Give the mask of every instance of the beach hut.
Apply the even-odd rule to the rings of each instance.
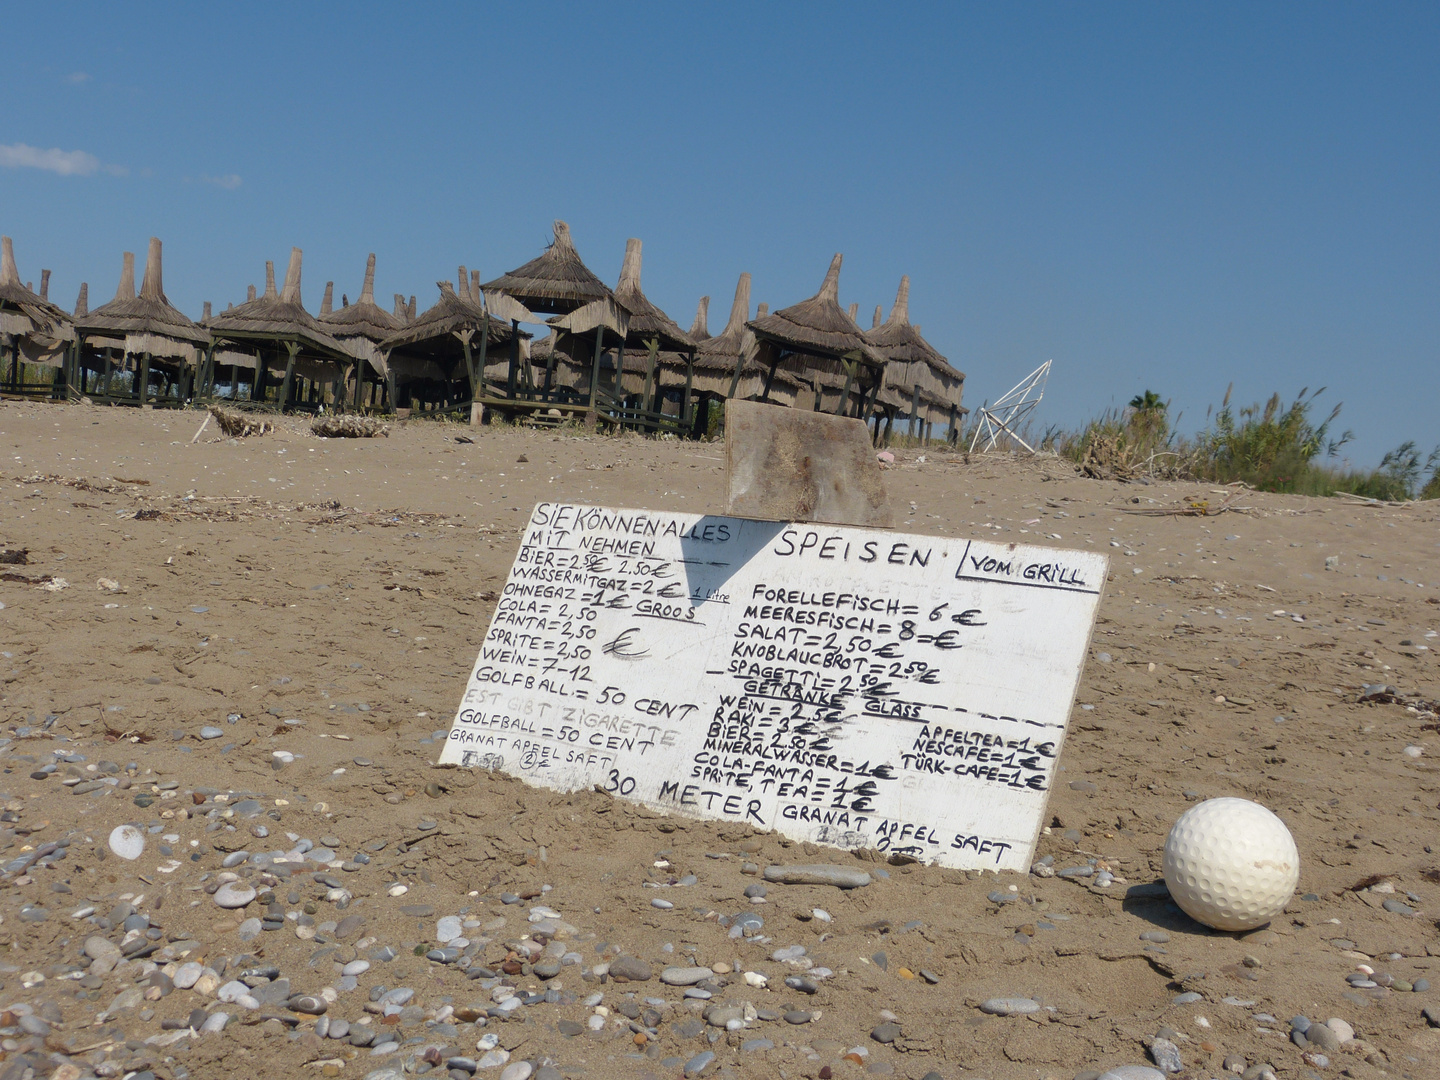
[[[548,359],[540,400],[553,401],[563,396],[583,402],[593,418],[597,402],[602,358],[605,348],[623,349],[627,335],[629,313],[604,283],[583,263],[573,243],[568,224],[555,220],[553,241],[540,256],[482,286],[488,303],[492,293],[504,293],[530,311],[554,315],[547,323],[555,333]],[[593,349],[587,363],[584,356],[590,334],[594,335]],[[558,384],[567,391],[565,395],[553,394]]]
[[[149,242],[145,271],[139,295],[134,290],[134,254],[127,252],[123,255],[121,279],[114,300],[74,318],[81,365],[87,370],[101,370],[96,357],[103,352],[107,394],[109,373],[113,372],[117,345],[121,369],[134,372],[132,396],[143,405],[150,403],[151,374],[163,374],[166,383],[158,397],[166,398],[174,387],[177,402],[189,398],[202,359],[212,342],[209,333],[169,303],[163,289],[162,242],[153,236]]]
[[[641,240],[632,237],[627,242],[620,278],[614,293],[616,299],[629,313],[626,347],[616,352],[615,397],[619,399],[639,389],[638,404],[642,415],[637,418],[642,427],[654,426],[666,391],[662,386],[663,373],[657,365],[661,349],[685,358],[685,378],[682,391],[678,386],[674,388],[678,406],[678,421],[682,426],[690,411],[693,382],[693,362],[697,343],[644,295],[641,285],[643,244]],[[629,357],[644,365],[643,389],[625,384]],[[639,383],[640,377],[638,369],[632,376],[632,382]]]
[[[230,366],[232,386],[238,382],[240,369],[252,369],[250,399],[258,403],[266,400],[271,365],[284,372],[278,402],[281,409],[316,406],[319,386],[341,379],[355,357],[320,325],[304,307],[301,295],[302,250],[293,247],[283,289],[277,295],[273,263],[266,262],[266,290],[260,297],[211,317],[207,325],[216,343],[206,379],[213,388],[216,368]],[[310,384],[309,403],[299,401],[297,378]]]
[[[11,392],[20,393],[23,389],[22,364],[30,364],[63,370],[70,344],[75,340],[70,316],[47,299],[31,291],[20,279],[14,256],[11,237],[0,237],[0,377]]]
[[[809,299],[747,323],[756,338],[756,358],[768,376],[760,400],[769,400],[774,387],[774,374],[783,369],[813,388],[815,409],[845,414],[852,413],[867,418],[884,375],[885,360],[869,345],[861,329],[838,304],[838,281],[843,255],[835,254],[818,294]]]
[[[387,380],[388,369],[380,344],[404,328],[405,321],[393,313],[385,312],[374,301],[375,253],[369,253],[361,293],[355,304],[343,303],[340,309],[333,308],[333,288],[329,283],[317,323],[352,353],[356,361],[352,368],[350,398],[354,408],[359,409],[365,396],[367,376],[372,390]]]
[[[402,400],[419,400],[423,407],[437,405],[447,408],[485,397],[484,371],[487,348],[517,342],[518,330],[485,312],[480,297],[472,292],[472,284],[465,267],[459,268],[459,290],[447,280],[437,282],[440,293],[437,303],[382,341],[378,347],[385,361],[392,408]]]
[[[890,315],[883,324],[879,323],[881,310],[877,305],[874,326],[865,335],[871,346],[888,361],[877,405],[885,417],[886,438],[897,415],[903,413],[909,417],[909,434],[914,437],[918,423],[920,436],[927,441],[936,420],[947,423],[950,441],[954,441],[961,421],[968,410],[962,406],[964,376],[921,335],[920,328],[910,323],[908,306],[910,282],[908,275],[902,277]],[[877,417],[877,442],[880,434]]]

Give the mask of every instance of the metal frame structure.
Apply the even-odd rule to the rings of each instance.
[[[977,413],[977,422],[969,449],[972,453],[983,437],[986,441],[982,451],[994,449],[1002,432],[1032,454],[1036,452],[1017,432],[1018,426],[1038,405],[1042,399],[1053,361],[1048,360],[999,399],[994,406],[983,406]]]

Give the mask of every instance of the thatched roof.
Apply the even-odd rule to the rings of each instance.
[[[323,329],[339,340],[360,337],[377,344],[404,328],[404,321],[380,308],[374,301],[375,253],[368,256],[361,294],[355,303],[322,314],[318,320]]]
[[[627,242],[620,280],[614,294],[616,300],[630,312],[627,344],[633,345],[659,339],[659,348],[674,351],[688,350],[695,346],[695,341],[688,335],[667,315],[644,296],[641,286],[642,241],[631,237]]]
[[[563,315],[594,301],[613,298],[610,289],[583,264],[572,242],[568,225],[558,219],[554,224],[554,241],[539,257],[483,286],[484,290],[498,290],[510,294],[532,311]]]
[[[904,406],[916,386],[927,404],[960,406],[965,376],[951,365],[920,333],[920,329],[909,321],[908,302],[910,283],[908,276],[903,276],[889,318],[866,333],[866,338],[879,354],[886,358],[887,365],[881,399],[886,404]]]
[[[149,242],[145,272],[140,294],[135,296],[133,253],[125,252],[120,283],[114,300],[76,319],[76,331],[84,336],[92,333],[109,337],[124,337],[126,353],[178,358],[193,362],[196,358],[196,350],[210,345],[210,335],[168,302],[163,289],[162,249],[161,240],[152,237]]]
[[[808,300],[752,321],[748,325],[759,339],[770,341],[784,349],[829,358],[853,357],[877,366],[884,362],[869,344],[861,330],[838,304],[838,279],[843,256],[836,253],[818,294]]]
[[[888,319],[882,324],[868,331],[865,336],[874,349],[888,360],[906,363],[923,362],[937,371],[962,379],[964,375],[951,366],[948,361],[921,336],[918,328],[909,322],[908,305],[910,280],[907,275],[902,277],[894,304]],[[880,310],[877,305],[877,318]]]
[[[73,339],[70,316],[57,306],[30,290],[21,282],[15,260],[11,237],[0,237],[0,334],[18,337],[35,337],[43,344]]]
[[[477,299],[471,296],[468,277],[462,274],[462,279],[466,280],[465,295],[460,295],[449,281],[436,282],[441,294],[436,304],[382,341],[379,346],[383,351],[400,350],[416,352],[452,354],[463,349],[456,335],[468,332],[473,333],[487,327],[489,346],[507,344],[515,336],[511,326],[486,314]]]
[[[697,343],[710,337],[708,329],[708,310],[710,299],[709,295],[700,297],[697,307],[696,315],[688,334]]]
[[[77,319],[87,315],[89,310],[88,299],[88,282],[82,282],[78,293],[73,315]]]
[[[215,338],[238,343],[260,341],[296,341],[302,347],[329,359],[348,359],[353,355],[309,314],[301,301],[301,270],[303,253],[298,247],[292,249],[283,292],[276,294],[273,263],[267,263],[266,289],[262,296],[211,318],[208,325]]]

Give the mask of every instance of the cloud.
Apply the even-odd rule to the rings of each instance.
[[[211,184],[226,190],[233,190],[241,186],[243,181],[239,175],[231,173],[218,176],[201,175],[200,182]]]
[[[10,144],[0,144],[0,167],[15,168],[34,168],[54,172],[62,176],[79,175],[90,175],[100,168],[100,162],[95,156],[83,151],[63,151],[57,148],[41,149],[22,143]]]
[[[66,76],[66,81],[71,84],[80,85],[92,80],[92,76],[86,72],[76,71]]]

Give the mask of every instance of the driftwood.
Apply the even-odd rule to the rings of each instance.
[[[368,417],[360,417],[352,415],[330,415],[317,418],[312,424],[311,429],[315,435],[326,438],[361,438],[388,437],[388,427],[378,421]]]
[[[225,435],[234,438],[248,437],[254,435],[262,435],[275,430],[275,425],[270,421],[258,418],[252,418],[240,413],[227,411],[216,405],[209,405],[209,411]]]

